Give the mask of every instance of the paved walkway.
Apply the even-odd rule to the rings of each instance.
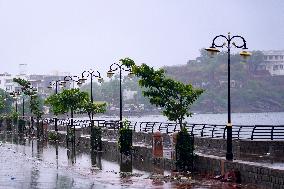
[[[170,172],[164,171],[161,174],[138,170],[132,167],[130,173],[120,172],[123,166],[116,161],[107,160],[97,157],[95,164],[92,157],[87,153],[72,154],[70,151],[63,147],[54,145],[50,145],[46,143],[39,143],[35,140],[30,140],[26,139],[22,145],[13,144],[0,141],[0,189],[65,189],[90,189],[94,188],[98,189],[103,188],[108,189],[129,188],[135,188],[139,189],[146,188],[162,189],[173,188],[205,188],[220,189],[218,188],[229,189],[234,188],[233,184],[205,179],[194,180],[186,177],[172,177]],[[241,188],[254,188],[244,186]]]

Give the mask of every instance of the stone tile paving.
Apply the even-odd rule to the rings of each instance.
[[[121,167],[118,162],[101,159],[96,158],[95,167],[92,159],[88,153],[82,153],[74,154],[63,147],[59,146],[50,145],[46,143],[39,143],[35,140],[30,140],[26,139],[22,142],[26,145],[14,144],[0,141],[0,189],[29,189],[70,188],[75,189],[80,188],[84,189],[99,188],[158,188],[221,188],[228,189],[237,187],[236,185],[228,183],[223,183],[205,178],[193,179],[184,176],[180,177],[172,177],[169,172],[164,172],[164,174],[158,174],[150,172],[133,169],[131,173],[120,172]],[[242,188],[255,188],[248,185],[246,186],[238,186]]]

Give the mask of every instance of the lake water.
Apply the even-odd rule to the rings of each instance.
[[[232,113],[232,124],[235,125],[284,125],[284,112],[271,112],[267,113]],[[226,125],[227,123],[227,114],[222,113],[224,114],[196,114],[191,117],[186,118],[187,123],[210,124],[215,124]],[[161,115],[148,115],[146,116],[124,116],[123,119],[127,119],[130,121],[137,121],[141,122],[142,121],[163,122],[168,122],[168,120],[165,116]],[[101,116],[94,118],[97,119],[118,120],[119,118],[120,117],[110,116]]]

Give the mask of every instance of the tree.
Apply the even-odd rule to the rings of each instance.
[[[30,98],[29,105],[30,103],[30,112],[36,117],[37,123],[37,135],[39,138],[39,120],[42,116],[44,114],[43,109],[43,105],[42,101],[39,96],[38,96],[36,91],[31,85],[31,83],[26,80],[19,78],[13,78],[13,82],[14,82],[18,83],[21,87],[22,91],[24,94],[24,95],[28,95]],[[31,126],[33,127],[34,120],[32,115],[31,117],[31,121],[32,125]]]
[[[101,134],[102,133],[100,128],[98,127],[92,127],[94,126],[94,122],[92,119],[92,115],[99,113],[104,113],[106,110],[106,105],[108,105],[104,102],[94,102],[92,103],[89,99],[84,103],[83,107],[82,107],[84,112],[87,112],[88,115],[91,123],[91,149],[93,150],[97,150],[101,151],[102,147]]]
[[[13,100],[12,97],[9,96],[4,90],[0,89],[0,114],[4,114],[11,113],[12,111],[12,104]]]
[[[85,102],[88,101],[89,97],[88,93],[86,92],[82,92],[78,89],[66,89],[62,92],[57,94],[54,94],[48,97],[45,102],[46,104],[51,105],[53,111],[55,115],[62,114],[66,113],[70,111],[71,113],[71,126],[73,129],[74,135],[75,137],[75,128],[73,128],[73,123],[74,111],[79,110],[82,108],[83,108]],[[67,136],[69,133],[68,127],[67,126]],[[74,140],[75,142],[75,138],[73,138]]]
[[[179,122],[182,131],[183,126],[183,122],[184,118],[192,114],[189,110],[194,101],[203,93],[203,89],[194,88],[191,84],[186,84],[166,77],[163,69],[156,70],[152,67],[147,66],[145,63],[140,66],[136,66],[133,60],[126,58],[120,60],[125,66],[130,67],[135,75],[140,78],[139,83],[140,86],[143,87],[143,95],[149,98],[150,103],[163,108],[163,114],[168,117],[169,120]]]
[[[259,51],[254,51],[253,50],[252,55],[249,59],[249,71],[253,73],[255,72],[259,64],[260,66],[261,62],[262,64],[263,62],[264,57],[263,52]]]
[[[42,101],[37,93],[33,88],[31,85],[31,83],[26,80],[19,78],[13,78],[13,82],[14,82],[18,83],[21,87],[22,91],[24,94],[24,95],[28,95],[30,98],[30,109],[31,113],[37,117],[37,119],[40,119],[44,113],[43,112],[43,105]]]
[[[104,113],[106,110],[106,106],[108,105],[104,102],[94,102],[92,103],[89,99],[85,101],[82,108],[83,108],[83,111],[87,113],[92,124],[93,124],[92,119],[92,115],[100,113]]]
[[[55,115],[63,114],[69,112],[69,111],[73,112],[82,108],[83,108],[85,102],[88,101],[89,96],[87,92],[82,92],[78,89],[64,89],[63,92],[49,96],[45,101],[46,104],[51,105],[53,111]]]

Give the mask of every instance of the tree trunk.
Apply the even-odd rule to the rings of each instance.
[[[184,119],[180,118],[179,120],[180,130],[184,129],[183,128],[182,121]]]
[[[37,137],[38,139],[40,135],[39,124],[39,117],[35,118],[37,119],[37,126],[36,124],[37,130]]]
[[[73,112],[74,114],[73,109],[71,109],[71,128],[73,128],[73,143],[75,146],[75,125],[73,123],[73,116],[74,118],[73,114]]]

